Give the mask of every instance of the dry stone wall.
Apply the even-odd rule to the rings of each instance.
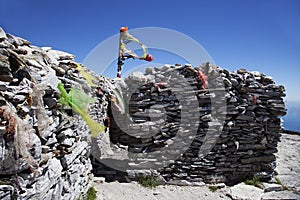
[[[280,138],[281,124],[280,117],[286,113],[283,99],[285,95],[284,87],[276,85],[271,77],[258,72],[249,72],[244,69],[231,72],[208,63],[195,68],[189,65],[166,65],[159,68],[147,68],[145,73],[137,72],[122,80],[112,80],[92,74],[98,80],[92,84],[82,76],[73,55],[46,47],[35,47],[26,40],[6,33],[0,27],[0,199],[74,199],[83,198],[89,187],[94,173],[108,178],[120,180],[123,175],[128,180],[147,175],[159,176],[162,182],[166,181],[172,184],[184,185],[220,182],[233,183],[241,181],[248,176],[256,175],[268,179],[274,173],[276,147]],[[58,103],[59,95],[57,88],[59,82],[63,83],[67,91],[75,87],[97,100],[89,107],[89,115],[96,121],[107,126],[106,132],[91,140],[89,128],[81,117],[69,108]],[[118,170],[104,164],[106,160],[116,162]],[[93,74],[87,69],[83,67],[84,71]]]
[[[93,178],[91,162],[89,158],[90,152],[90,146],[88,142],[90,137],[89,128],[79,115],[75,113],[68,107],[58,104],[59,94],[57,87],[59,82],[63,82],[67,92],[71,88],[76,88],[83,91],[87,94],[96,98],[96,94],[77,70],[73,55],[46,47],[40,48],[32,45],[26,40],[6,33],[0,27],[0,187],[0,199],[76,199],[83,198],[91,184]],[[97,103],[90,107],[91,114],[99,123],[103,123],[101,109],[102,104]]]
[[[275,158],[274,154],[277,150],[277,144],[280,139],[281,121],[279,117],[286,114],[283,98],[285,95],[283,86],[276,85],[271,77],[258,72],[249,72],[244,69],[240,69],[235,72],[231,72],[206,62],[201,67],[193,68],[189,65],[183,66],[179,65],[173,66],[168,65],[154,69],[148,68],[145,73],[132,73],[125,81],[124,96],[130,116],[114,117],[110,135],[113,142],[128,146],[130,166],[136,166],[129,170],[129,176],[135,178],[142,168],[157,168],[162,177],[170,183],[177,184],[197,184],[204,181],[209,183],[224,182],[230,184],[242,181],[246,178],[256,175],[263,179],[267,179],[272,176],[275,166]],[[205,81],[204,73],[207,77]]]

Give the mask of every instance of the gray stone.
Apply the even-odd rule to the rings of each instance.
[[[239,85],[239,83],[236,79],[232,78],[230,80],[233,86],[235,87]]]
[[[65,70],[59,66],[53,65],[52,68],[57,72],[55,73],[59,76],[61,76],[65,75],[66,71],[67,70]]]
[[[58,142],[54,134],[52,137],[47,140],[46,146],[49,146],[57,143]]]
[[[0,82],[0,91],[6,91],[7,89],[7,85],[9,85],[5,82]]]
[[[65,146],[70,147],[74,145],[75,139],[73,138],[67,138],[63,140],[60,144],[64,145]]]
[[[49,54],[55,58],[53,59],[59,60],[57,61],[66,60],[72,60],[74,59],[74,55],[61,51],[57,50],[56,50],[51,49],[47,51],[47,55],[49,55]]]
[[[201,118],[202,121],[209,121],[213,118],[211,118],[211,114],[208,114],[203,116]]]
[[[223,80],[225,87],[231,87],[233,85],[229,79],[225,78],[223,78]]]
[[[21,95],[14,95],[12,99],[12,102],[15,103],[23,103],[25,101],[26,97],[27,96]]]
[[[106,182],[105,181],[105,177],[94,177],[93,179],[93,183],[94,182],[98,184]]]
[[[8,82],[12,82],[13,81],[13,77],[12,74],[8,68],[6,68],[0,67],[0,81]]]
[[[15,198],[15,190],[13,186],[9,185],[0,185],[0,199],[3,200],[10,200]]]
[[[16,36],[10,35],[12,34],[7,34],[8,39],[10,39],[13,41],[11,42],[18,46],[25,45],[27,45],[32,44],[30,42],[22,38]]]
[[[86,151],[88,147],[88,143],[84,141],[80,141],[82,142],[78,142],[76,147],[75,148],[74,150],[73,148],[72,154],[69,154],[65,156],[66,161],[68,166],[75,160],[77,156],[82,154]]]
[[[2,41],[6,39],[7,39],[6,33],[5,32],[2,28],[1,26],[0,29],[0,41]]]
[[[145,73],[147,74],[151,74],[149,75],[155,74],[155,72],[153,68],[146,68]]]
[[[132,72],[129,76],[129,78],[133,80],[134,81],[138,81],[145,82],[147,79],[143,73],[141,72]]]
[[[62,199],[62,194],[61,196],[63,189],[63,182],[62,178],[59,178],[58,182],[53,190],[53,192],[49,192],[51,195],[52,193],[51,198],[51,199],[60,200]]]
[[[264,190],[265,192],[278,191],[282,191],[283,189],[283,187],[281,185],[272,183],[263,183]]]
[[[5,52],[3,49],[2,53],[0,50],[0,65],[2,69],[3,67],[2,71],[6,70],[5,69],[10,72],[11,70],[9,60],[9,55],[8,51],[5,50]]]
[[[229,196],[233,199],[236,200],[260,200],[263,194],[263,190],[258,188],[254,186],[248,185],[243,184],[245,183],[241,183],[239,184],[234,186],[230,188],[228,193],[226,194]]]
[[[57,91],[57,88],[58,84],[60,81],[56,75],[55,69],[54,71],[52,68],[46,66],[45,68],[47,71],[46,75],[42,79],[45,85],[50,86],[53,90]]]
[[[48,153],[50,151],[50,147],[45,145],[43,145],[41,147],[42,149],[42,153]]]
[[[271,191],[273,192],[268,192],[263,194],[261,198],[261,200],[300,200],[300,195],[294,194],[293,192],[289,191],[281,191],[277,192],[275,191]]]
[[[68,137],[75,137],[76,136],[76,132],[70,128],[67,129],[63,131],[61,131],[61,133]]]
[[[186,180],[171,180],[167,182],[169,183],[167,184],[173,185],[186,186],[190,186],[194,185],[190,182]]]
[[[253,163],[257,163],[262,162],[260,163],[273,161],[275,160],[275,156],[273,155],[269,155],[271,156],[264,156],[256,157],[241,159],[241,163],[246,164]]]
[[[58,183],[60,178],[62,174],[62,167],[59,160],[55,158],[51,158],[47,163],[47,166],[43,168],[45,169],[46,168],[47,170],[45,175],[38,178],[37,182],[33,185],[40,199],[41,199],[45,198],[48,193],[48,191],[50,188]]]

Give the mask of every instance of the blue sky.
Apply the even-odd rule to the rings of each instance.
[[[181,0],[121,1],[116,0],[104,1],[44,0],[0,0],[0,25],[5,31],[27,39],[37,46],[51,46],[55,49],[66,51],[76,55],[76,61],[82,62],[92,49],[101,42],[118,32],[120,26],[126,25],[131,28],[150,27],[160,27],[172,29],[183,33],[194,39],[204,47],[216,64],[231,71],[242,67],[251,70],[257,70],[272,76],[277,83],[285,85],[287,92],[287,102],[300,102],[300,94],[298,90],[300,83],[300,0],[212,0],[208,1],[194,0],[179,1]],[[300,117],[300,113],[296,112],[297,117]]]

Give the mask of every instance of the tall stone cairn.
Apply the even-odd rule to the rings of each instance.
[[[58,104],[59,94],[57,87],[59,81],[63,83],[67,91],[71,88],[76,88],[95,98],[97,102],[101,100],[87,83],[76,68],[77,64],[73,55],[47,47],[37,47],[32,45],[26,40],[4,32],[0,26],[0,184],[0,199],[76,199],[83,198],[90,186],[93,178],[91,162],[89,158],[90,152],[90,147],[88,143],[90,136],[90,131],[84,120],[69,107]],[[90,105],[91,116],[100,123],[103,115],[101,104]]]

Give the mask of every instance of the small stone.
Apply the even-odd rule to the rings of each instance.
[[[41,146],[42,150],[43,155],[44,154],[49,152],[50,151],[50,147],[45,145],[43,145]]]
[[[225,87],[231,87],[232,85],[231,81],[229,79],[225,78],[223,80]]]
[[[16,36],[10,35],[12,34],[7,34],[8,39],[11,39],[12,40],[12,44],[19,46],[25,45],[29,45],[32,44],[28,41],[22,38]]]
[[[2,41],[6,39],[7,39],[6,33],[5,32],[2,28],[1,26],[0,29],[0,41]]]
[[[75,131],[69,128],[61,132],[63,134],[66,136],[71,137],[75,137],[76,135]]]
[[[47,108],[51,110],[57,106],[57,101],[53,98],[43,98],[44,103],[49,107]]]
[[[5,82],[0,82],[0,91],[4,91],[2,92],[6,91],[7,87],[8,84]]]
[[[166,65],[163,65],[160,69],[161,72],[166,71],[172,66],[168,64],[164,64]]]
[[[44,51],[48,51],[52,49],[52,47],[42,47],[40,48]]]
[[[225,188],[226,186],[226,184],[224,183],[220,183],[213,185],[220,189],[221,188]]]
[[[8,82],[12,82],[13,81],[13,77],[10,71],[9,71],[5,68],[0,67],[0,81]]]
[[[9,185],[0,185],[0,199],[3,200],[9,200],[13,199],[13,196],[12,196],[15,192],[15,190],[13,186]]]
[[[47,50],[47,54],[49,54],[55,58],[55,59],[59,61],[62,60],[72,60],[76,57],[74,55],[61,51],[57,50],[49,49],[51,50]]]
[[[238,74],[243,74],[247,73],[247,70],[243,68],[242,68],[238,70],[237,71]]]
[[[25,101],[26,97],[27,96],[21,95],[14,95],[13,99],[12,97],[12,102],[15,103],[23,103]]]
[[[68,147],[74,146],[73,145],[75,141],[75,139],[73,138],[68,138],[64,139],[60,144]]]
[[[264,191],[267,192],[278,191],[282,191],[283,189],[283,187],[282,186],[278,184],[264,183],[263,182]]]
[[[274,83],[273,82],[273,80],[271,76],[265,76],[262,81],[262,83],[267,85],[268,84]]]
[[[54,144],[58,142],[54,135],[52,136],[54,137],[49,138],[46,143],[47,146],[49,146]]]
[[[62,68],[58,66],[54,66],[56,65],[52,66],[52,68],[57,72],[55,73],[59,76],[61,76],[65,75],[66,72],[67,71]]]
[[[66,134],[65,136],[64,132],[60,132],[60,133],[56,135],[56,137],[57,141],[61,143],[62,142],[66,139]]]
[[[106,182],[105,181],[105,177],[94,177],[93,179],[93,183],[94,182],[98,184]]]
[[[169,179],[168,184],[174,185],[185,186],[191,186],[192,184],[192,183],[186,180],[170,180]]]
[[[150,74],[151,75],[155,73],[154,69],[152,68],[146,68],[145,72],[146,74]]]
[[[30,109],[31,108],[27,105],[22,105],[20,108],[18,104],[19,109],[18,114],[23,117],[25,117],[28,113],[29,115]]]
[[[6,105],[7,103],[5,98],[1,96],[0,97],[0,106]]]
[[[210,121],[212,116],[210,115],[212,114],[208,114],[201,117],[202,122],[203,121]]]
[[[199,187],[207,185],[203,182],[191,182],[192,185],[195,186]]]
[[[9,49],[8,50],[8,51],[10,55],[9,57],[10,67],[13,72],[16,71],[17,71],[21,68],[24,68],[26,65],[24,59],[22,59],[22,57],[13,51]]]
[[[145,82],[147,79],[143,73],[141,72],[131,72],[133,73],[129,74],[128,79],[130,79],[134,81],[136,81]]]

